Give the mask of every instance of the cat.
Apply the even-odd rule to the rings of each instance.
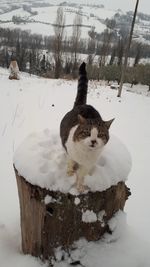
[[[103,121],[101,116],[97,110],[92,106],[86,104],[87,100],[88,81],[85,61],[79,66],[79,71],[78,88],[76,98],[74,104],[73,109],[66,114],[63,118],[60,124],[60,135],[63,147],[64,147],[68,155],[67,170],[67,175],[69,176],[76,175],[76,187],[79,192],[83,192],[86,188],[84,185],[84,178],[86,174],[91,174],[94,166],[97,161],[104,146],[109,140],[109,129],[114,119],[107,121]]]

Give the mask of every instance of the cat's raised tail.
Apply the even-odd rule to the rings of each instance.
[[[79,69],[79,73],[78,86],[76,98],[74,103],[74,107],[81,105],[82,105],[86,104],[87,96],[88,85],[88,81],[86,69],[86,63],[84,62],[80,65]]]

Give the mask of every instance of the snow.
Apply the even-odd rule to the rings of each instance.
[[[42,34],[44,36],[54,35],[52,34],[54,33],[53,26],[49,25],[47,25],[40,23],[30,23],[17,25],[12,23],[13,22],[6,22],[8,23],[4,23],[0,25],[4,28],[15,29],[20,29],[24,31],[25,30],[30,31],[33,35],[34,33],[37,34]]]
[[[30,16],[30,14],[26,11],[23,10],[23,8],[19,8],[19,9],[14,10],[7,13],[2,14],[1,13],[0,18],[3,22],[3,20],[11,20],[13,16],[17,16],[26,17],[26,18]]]
[[[2,14],[0,14],[0,20],[4,21],[11,20],[14,15],[29,18],[35,21],[36,22],[29,22],[25,24],[21,24],[17,25],[12,22],[8,22],[4,23],[1,24],[2,27],[7,28],[7,27],[11,29],[19,28],[23,30],[30,30],[32,34],[33,33],[41,34],[46,36],[53,35],[54,35],[54,29],[52,24],[54,24],[56,20],[57,11],[58,7],[57,4],[54,6],[48,7],[32,8],[32,11],[35,11],[39,13],[30,17],[30,13],[26,12],[22,8],[18,9]],[[97,9],[88,7],[84,7],[83,9],[81,34],[82,38],[87,38],[89,37],[88,32],[91,28],[91,27],[95,27],[95,31],[99,33],[103,32],[106,28],[106,25],[100,22],[97,18],[104,19],[112,17],[115,13],[115,11],[107,10],[103,11],[105,10],[100,8]],[[65,17],[65,35],[67,35],[67,37],[71,37],[73,29],[72,25],[74,24],[74,19],[76,15],[80,8],[76,8],[67,6],[63,8]],[[93,12],[96,17],[92,17],[89,15]]]
[[[79,241],[74,244],[74,250],[70,252],[70,257],[68,258],[66,254],[59,247],[56,252],[56,256],[59,262],[63,254],[65,260],[63,263],[61,262],[54,264],[54,267],[70,267],[69,263],[76,261],[76,262],[80,261],[81,265],[76,266],[96,267],[101,266],[106,267],[126,267],[130,266],[131,267],[135,266],[137,267],[142,266],[147,267],[149,266],[148,247],[144,246],[139,242],[138,238],[134,236],[132,229],[128,228],[126,222],[126,214],[119,210],[110,222],[110,225],[113,225],[113,229],[114,231],[112,235],[108,234],[103,236],[105,237],[101,241],[93,242],[88,242],[84,239],[80,239]],[[122,233],[122,228],[124,230]]]
[[[90,223],[98,221],[97,220],[97,215],[91,210],[86,210],[86,211],[82,213],[82,221],[86,223]]]
[[[77,196],[74,201],[75,205],[76,205],[80,204],[80,200]]]
[[[105,210],[103,210],[99,212],[98,216],[98,220],[103,223],[104,223],[104,220],[103,219],[106,214]],[[110,229],[111,229],[111,228],[110,227]]]
[[[28,30],[32,32],[30,33],[40,34],[44,36],[50,36],[54,35],[54,28],[52,25],[40,23],[41,22],[29,22],[26,24],[21,24],[17,25],[12,23],[13,22],[7,22],[0,25],[4,28],[15,29]],[[84,26],[81,27],[81,36],[83,39],[89,37],[88,32],[92,29],[90,28],[94,26],[96,31],[99,33],[103,32],[106,28],[106,26],[100,22],[93,19],[91,19],[89,23],[85,22]],[[71,23],[69,26],[65,27],[64,33],[65,37],[66,35],[69,39],[72,35],[73,29],[72,24],[73,26],[73,19],[74,17],[72,15],[72,22],[69,23]],[[50,17],[51,17],[50,13],[49,16]],[[53,22],[50,23],[54,23],[54,20]],[[55,14],[54,14],[55,16],[57,15]]]
[[[0,26],[4,28],[8,27],[8,28],[12,29],[19,28],[22,30],[27,30],[33,33],[49,36],[54,34],[54,30],[52,25],[56,20],[56,13],[60,3],[62,3],[62,0],[57,0],[36,1],[36,8],[34,1],[26,0],[18,0],[12,3],[11,0],[4,1],[0,0]],[[112,8],[110,1],[104,3],[106,7],[102,8],[97,6],[97,7],[91,6],[95,4],[100,5],[99,1],[77,1],[73,1],[69,0],[65,6],[63,6],[64,12],[66,19],[66,25],[65,32],[69,38],[72,36],[72,27],[73,21],[75,16],[78,11],[82,14],[82,20],[83,26],[81,35],[83,39],[89,38],[88,31],[92,28],[90,27],[95,27],[95,32],[99,33],[103,32],[106,28],[104,21],[106,18],[111,19],[119,11],[114,9],[117,7],[113,6],[113,11],[109,8]],[[149,45],[150,41],[146,40],[143,35],[149,34],[149,23],[144,20],[140,20],[135,26],[134,33],[138,36],[135,41],[141,42]],[[13,16],[20,16],[26,19],[28,22],[26,24],[22,23],[19,25],[17,25],[12,22],[6,22],[7,20],[11,21]],[[28,12],[23,9],[23,4],[31,8],[33,12],[35,11],[39,13],[35,15]],[[40,7],[41,2],[42,3],[50,4],[52,6]],[[75,3],[77,5],[72,7],[71,3]],[[13,6],[16,5],[16,9],[12,11]],[[121,14],[124,14],[120,10]],[[90,4],[90,6],[85,6],[88,5]]]
[[[105,8],[91,7],[85,6],[84,8],[84,12],[86,12],[88,14],[94,14],[95,16],[101,18],[99,19],[103,19],[105,20],[106,18],[110,18],[109,19],[113,17],[115,15],[116,11],[114,10],[109,9]]]
[[[46,194],[44,201],[44,202],[46,205],[53,202],[53,200],[51,196],[47,195]]]
[[[98,214],[98,215],[91,210],[87,210],[83,212],[82,213],[82,221],[86,223],[90,223],[94,222],[99,221],[102,223],[102,226],[105,226],[104,220],[104,216],[106,216],[106,214],[105,210],[100,211]],[[118,222],[116,218],[118,218],[118,214],[122,214],[120,210],[119,212],[115,214],[114,218],[113,218],[109,221],[109,225],[110,231],[111,229],[114,233],[113,232],[113,237],[114,239],[115,231],[116,227],[118,229]],[[122,228],[120,228],[120,232],[118,231],[121,235],[121,232]],[[110,235],[108,235],[109,239],[111,238]],[[118,239],[120,237],[119,233],[118,235]]]
[[[103,240],[96,242],[87,242],[81,239],[76,245],[76,249],[72,255],[72,258],[81,258],[82,264],[86,267],[149,267],[150,263],[150,238],[149,234],[150,216],[150,210],[148,204],[150,201],[150,193],[149,195],[150,181],[149,177],[150,169],[149,159],[150,143],[150,121],[148,117],[150,113],[150,97],[147,96],[148,87],[140,85],[142,94],[135,93],[137,86],[133,86],[132,93],[127,91],[130,87],[125,84],[121,100],[116,97],[117,91],[111,89],[103,83],[94,81],[89,84],[88,102],[101,112],[102,118],[106,120],[116,117],[111,127],[111,135],[116,137],[122,141],[130,152],[132,159],[132,169],[128,177],[127,185],[131,188],[131,195],[125,206],[125,212],[117,214],[110,223],[111,226],[114,230],[113,235],[105,236]],[[1,162],[0,175],[0,183],[1,181],[0,194],[1,198],[0,205],[0,266],[9,267],[24,267],[28,266],[33,267],[48,267],[47,263],[41,264],[40,260],[28,255],[23,255],[21,251],[21,239],[18,195],[13,165],[13,154],[27,136],[34,132],[41,132],[47,128],[55,133],[58,129],[61,118],[72,106],[76,92],[76,81],[54,80],[39,78],[22,73],[20,81],[10,81],[8,70],[0,69],[0,145],[1,149],[0,158]],[[54,267],[70,267],[67,259],[63,262],[55,263]],[[62,256],[59,254],[59,261]]]
[[[14,158],[14,164],[19,174],[32,184],[40,186],[40,187],[55,191],[57,190],[65,193],[72,192],[72,187],[75,186],[75,177],[67,177],[66,172],[67,158],[66,153],[61,144],[60,138],[58,133],[53,133],[47,129],[39,133],[33,133],[28,136],[19,147],[15,153]],[[111,186],[116,184],[121,181],[125,181],[126,180],[131,168],[131,158],[129,153],[125,147],[117,137],[111,136],[109,141],[106,146],[105,146],[91,175],[87,175],[85,178],[85,185],[92,191],[102,191],[107,189]]]

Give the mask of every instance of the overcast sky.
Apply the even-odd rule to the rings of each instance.
[[[113,9],[117,9],[119,8],[123,10],[123,11],[134,10],[136,2],[136,0],[103,0],[99,1],[102,2],[105,6],[107,8]],[[150,0],[139,0],[139,6],[138,10],[139,12],[143,12],[149,14],[150,14]]]
[[[104,4],[105,7],[109,9],[116,10],[120,8],[121,9],[124,11],[134,10],[135,8],[136,0],[66,0],[66,2],[72,1],[71,2],[83,3],[87,4],[89,3],[100,4]],[[148,14],[150,14],[150,0],[139,0],[139,4],[138,11],[141,12]],[[63,2],[63,0],[46,0],[51,3],[53,3],[51,4]],[[39,0],[31,0],[36,2]],[[18,0],[19,3],[20,0]],[[1,0],[0,1],[1,3]],[[4,3],[4,0],[3,1]]]

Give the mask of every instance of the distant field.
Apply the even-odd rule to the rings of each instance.
[[[23,30],[31,30],[32,33],[36,33],[46,35],[53,35],[54,33],[52,24],[56,22],[56,16],[58,5],[53,6],[45,7],[32,7],[32,11],[37,13],[37,15],[31,15],[31,13],[24,10],[22,7],[6,13],[0,15],[0,22],[1,20],[0,26],[2,27],[14,29],[15,28],[19,28]],[[93,26],[98,34],[102,32],[107,28],[103,21],[107,18],[113,17],[116,11],[109,10],[102,8],[100,8],[85,6],[79,9],[79,6],[75,7],[68,6],[64,6],[63,8],[65,16],[65,24],[66,26],[65,31],[68,37],[72,35],[72,27],[75,16],[77,12],[80,12],[82,19],[82,38],[88,38],[88,32]],[[22,23],[17,25],[12,22],[12,16],[19,16],[22,18],[26,19],[26,24]],[[0,8],[3,7],[3,3],[4,2],[0,3]],[[7,7],[7,2],[5,2],[5,7]],[[19,2],[23,4],[23,0]],[[27,2],[26,3],[27,6]]]

